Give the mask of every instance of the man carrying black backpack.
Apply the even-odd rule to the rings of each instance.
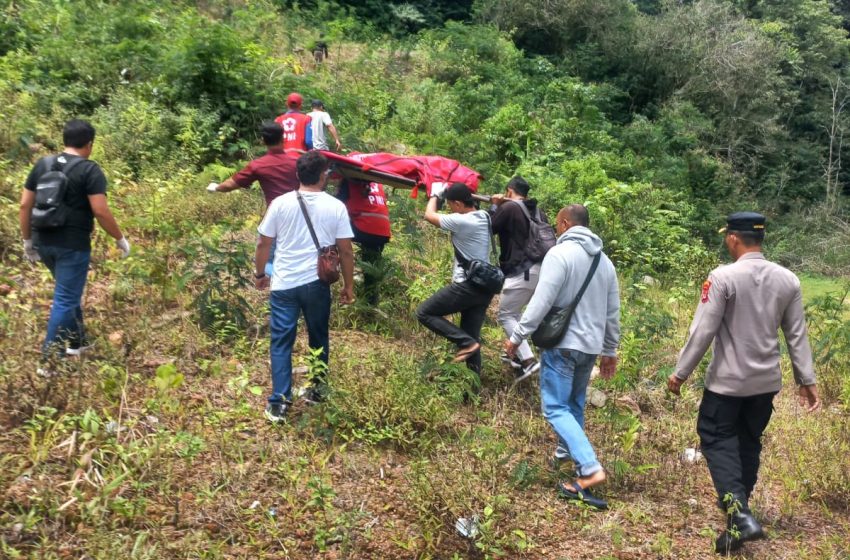
[[[55,280],[54,296],[47,328],[47,334],[42,347],[42,365],[38,371],[45,376],[54,373],[57,360],[67,355],[80,355],[89,345],[83,322],[81,303],[89,266],[91,250],[91,237],[95,217],[103,229],[116,240],[116,244],[125,258],[130,252],[130,245],[123,235],[108,206],[106,198],[106,178],[98,165],[89,160],[96,131],[89,122],[74,119],[66,124],[63,133],[64,151],[60,154],[46,157],[39,160],[28,175],[22,195],[19,218],[24,245],[25,258],[32,263],[41,260],[49,269]]]
[[[530,186],[522,176],[515,176],[508,182],[505,193],[491,196],[493,233],[500,237],[500,266],[506,277],[500,297],[498,320],[508,336],[512,334],[538,283],[540,264],[549,248],[555,245],[555,234],[546,217],[538,208],[536,200],[527,198]],[[540,369],[540,365],[527,342],[523,341],[517,351],[515,359],[503,354],[501,359],[512,366],[515,372],[515,383],[528,378]]]

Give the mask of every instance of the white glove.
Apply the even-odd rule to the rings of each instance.
[[[219,183],[211,182],[205,189],[209,192],[217,192],[217,189],[219,185]]]
[[[442,199],[445,191],[448,186],[448,184],[444,182],[433,182],[431,185],[430,196],[436,196]]]
[[[40,261],[40,256],[34,248],[32,239],[23,239],[24,245],[24,256],[30,263],[34,263]]]
[[[125,258],[129,256],[131,250],[130,245],[126,237],[122,237],[120,240],[116,240],[116,245],[122,253],[122,258]]]

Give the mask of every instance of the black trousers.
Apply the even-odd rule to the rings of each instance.
[[[458,283],[454,282],[439,290],[418,307],[416,314],[418,321],[432,331],[448,339],[459,347],[467,347],[480,340],[480,334],[487,310],[493,295],[485,293],[465,282]],[[466,366],[480,374],[481,364],[480,351],[475,353],[466,360]],[[461,316],[460,327],[444,317],[459,312]]]
[[[706,458],[709,470],[722,508],[729,495],[738,500],[743,508],[748,509],[748,501],[757,480],[762,446],[761,437],[772,415],[775,392],[745,397],[726,396],[705,390],[701,401],[697,423],[697,430],[700,437],[702,452]]]
[[[370,305],[377,306],[380,300],[380,285],[385,273],[382,252],[390,237],[379,236],[361,231],[352,223],[354,237],[353,241],[360,246],[360,260],[367,266],[363,266],[363,294]]]

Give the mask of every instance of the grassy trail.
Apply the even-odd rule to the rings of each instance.
[[[65,376],[47,380],[35,377],[21,365],[29,354],[23,348],[12,363],[6,362],[2,449],[3,544],[6,557],[61,558],[65,557],[202,558],[709,558],[712,535],[722,524],[705,463],[690,464],[679,459],[683,448],[696,446],[695,417],[700,391],[691,384],[680,401],[666,395],[658,377],[648,377],[630,391],[611,391],[605,407],[589,409],[588,432],[611,476],[601,493],[613,504],[609,512],[597,513],[558,500],[553,487],[569,470],[553,471],[547,462],[555,440],[539,413],[536,378],[515,390],[508,388],[509,373],[496,366],[499,330],[485,328],[486,366],[479,401],[464,405],[458,397],[457,370],[445,365],[451,351],[429,336],[395,337],[373,332],[367,319],[356,330],[346,326],[362,311],[338,312],[333,338],[332,377],[336,392],[326,404],[311,409],[298,402],[288,425],[272,427],[261,418],[268,373],[265,340],[260,336],[229,347],[207,338],[180,309],[150,315],[115,316],[105,283],[95,282],[87,296],[93,323],[114,333],[99,345],[99,357],[78,362]],[[744,559],[846,558],[850,511],[822,489],[839,485],[847,470],[847,415],[835,406],[814,417],[805,416],[787,388],[777,400],[777,410],[766,437],[763,470],[753,503],[771,538],[745,547]],[[476,540],[464,540],[453,529],[457,517],[479,515],[481,529]],[[38,399],[54,407],[20,415]],[[44,286],[32,285],[33,293],[44,295]],[[306,342],[301,338],[296,348],[304,355]]]

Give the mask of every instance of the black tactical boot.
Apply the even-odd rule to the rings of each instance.
[[[727,530],[723,531],[717,539],[715,543],[715,552],[719,554],[728,554],[741,548],[742,544],[745,542],[764,538],[764,532],[762,527],[749,511],[743,511],[730,514],[727,518]]]

